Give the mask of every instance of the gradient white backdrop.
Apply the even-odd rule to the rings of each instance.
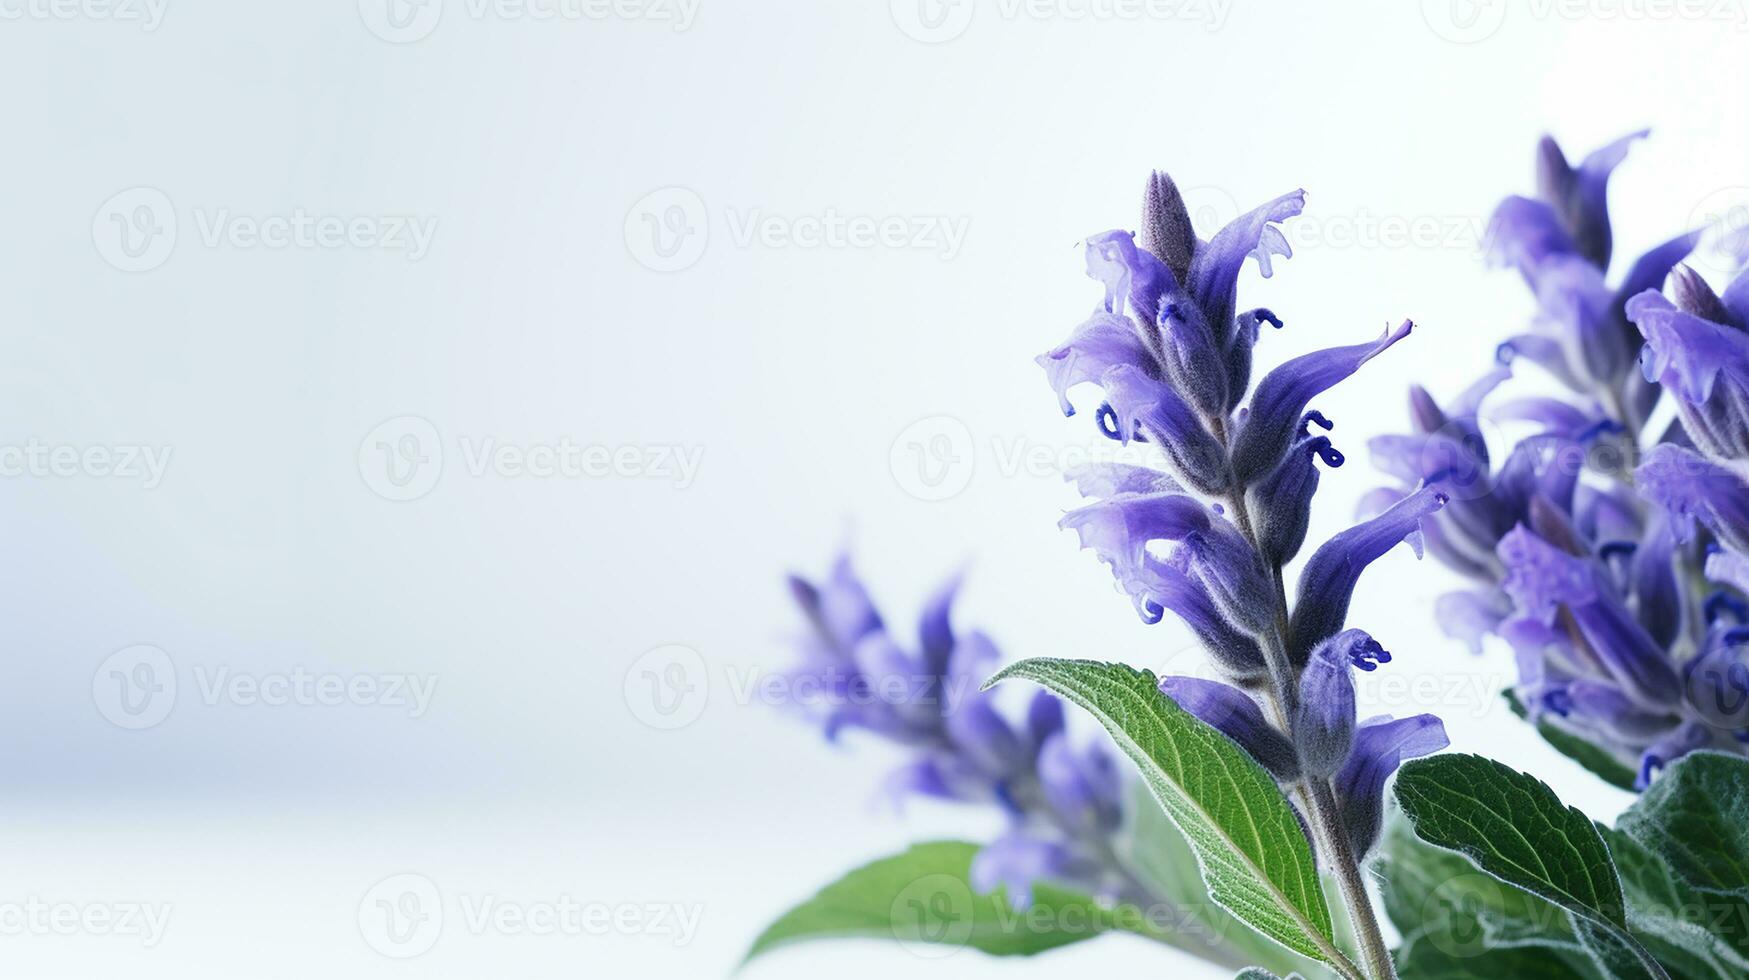
[[[572,3],[0,0],[0,75],[6,83],[0,358],[0,651],[0,970],[15,976],[724,976],[765,921],[842,870],[926,836],[990,834],[986,815],[924,806],[896,816],[872,803],[887,751],[861,740],[829,748],[779,707],[738,695],[741,683],[788,662],[785,570],[818,571],[848,543],[895,620],[909,617],[935,578],[970,563],[960,623],[983,625],[1014,655],[1106,656],[1158,667],[1189,641],[1180,628],[1140,626],[1099,565],[1053,524],[1072,499],[1054,464],[1101,443],[1086,418],[1063,421],[1033,361],[1096,302],[1077,247],[1085,233],[1134,223],[1143,175],[1168,167],[1211,218],[1300,186],[1310,193],[1292,259],[1241,287],[1288,321],[1262,341],[1264,361],[1363,338],[1406,316],[1421,329],[1319,404],[1351,464],[1326,476],[1314,536],[1334,532],[1371,485],[1363,439],[1404,424],[1403,387],[1415,379],[1448,396],[1491,363],[1493,344],[1531,312],[1515,277],[1483,269],[1475,245],[1494,200],[1530,189],[1533,140],[1551,130],[1576,152],[1648,125],[1613,186],[1618,250],[1631,253],[1749,197],[1749,35],[1742,3],[1362,3],[917,0]],[[1431,601],[1453,578],[1399,549],[1365,578],[1352,614],[1399,654],[1390,671],[1424,685],[1372,709],[1444,711],[1455,745],[1531,769],[1601,818],[1625,801],[1542,745],[1496,704],[1511,667],[1503,650],[1474,659],[1430,629]],[[1113,938],[1025,962],[921,961],[892,944],[827,944],[784,951],[746,976],[1053,976],[1067,970],[1221,976],[1136,940]],[[422,875],[438,892],[417,959],[385,957],[370,920],[398,874]],[[614,916],[606,935],[529,935],[468,920],[487,903],[526,912],[569,900]],[[151,938],[92,922],[134,904],[169,915]],[[514,454],[576,446],[579,471],[536,476]],[[482,468],[481,446],[512,450]]]

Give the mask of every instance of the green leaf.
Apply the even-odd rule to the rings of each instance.
[[[1270,938],[1299,953],[1326,961],[1354,975],[1357,969],[1334,945],[1330,913],[1323,895],[1312,852],[1294,812],[1270,775],[1231,740],[1197,719],[1159,692],[1154,674],[1124,665],[1089,661],[1034,659],[1012,665],[991,678],[990,685],[1009,678],[1031,679],[1092,713],[1139,769],[1147,785],[1185,835],[1199,858],[1212,900]]]
[[[1636,773],[1631,767],[1606,750],[1584,739],[1545,722],[1538,722],[1535,727],[1539,733],[1553,748],[1612,785],[1631,792],[1635,790]],[[1502,692],[1512,711],[1522,720],[1528,717],[1526,709],[1512,690]]]
[[[1426,966],[1441,958],[1468,961],[1498,950],[1534,946],[1556,948],[1584,955],[1565,912],[1554,904],[1481,871],[1464,856],[1420,841],[1403,815],[1394,811],[1387,823],[1374,871],[1381,877],[1384,910],[1403,937],[1403,949],[1417,948],[1416,960]]]
[[[1628,907],[1628,920],[1633,929],[1666,967],[1692,976],[1728,978],[1749,975],[1749,904],[1739,899],[1702,892],[1683,881],[1657,855],[1629,835],[1618,830],[1602,830],[1621,878]]]
[[[1682,882],[1705,893],[1749,900],[1749,759],[1715,752],[1698,752],[1687,755],[1670,766],[1618,821],[1618,828],[1656,854]]]
[[[1396,796],[1419,837],[1433,845],[1462,853],[1488,874],[1549,901],[1603,929],[1635,958],[1649,976],[1662,978],[1665,972],[1628,932],[1625,900],[1609,851],[1593,822],[1577,809],[1563,805],[1554,792],[1536,778],[1480,756],[1453,754],[1412,761],[1403,767],[1396,782]],[[1602,951],[1613,956],[1615,943]],[[1586,944],[1595,954],[1599,951],[1593,943]]]
[[[979,845],[949,841],[917,844],[903,853],[855,869],[782,916],[757,938],[743,963],[783,946],[816,939],[858,937],[895,940],[927,955],[946,955],[966,946],[996,956],[1025,956],[1062,946],[1120,928],[1158,937],[1138,911],[1124,915],[1075,894],[1040,883],[1034,886],[1031,907],[1015,911],[1004,894],[976,895],[969,883],[969,869]]]
[[[1595,980],[1603,977],[1583,951],[1541,946],[1505,947],[1481,952],[1465,957],[1452,956],[1427,943],[1415,943],[1399,950],[1396,957],[1399,973],[1406,980],[1577,980]]]
[[[1233,959],[1283,975],[1329,976],[1328,968],[1290,951],[1248,927],[1224,909],[1210,902],[1194,851],[1151,792],[1138,781],[1134,784],[1125,810],[1129,820],[1115,844],[1120,859],[1145,884],[1149,892],[1172,904],[1171,924],[1181,947],[1212,961],[1216,958],[1202,951],[1214,946],[1226,951]]]

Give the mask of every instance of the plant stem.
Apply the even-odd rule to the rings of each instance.
[[[1334,874],[1371,980],[1395,980],[1397,974],[1365,885],[1362,871],[1344,828],[1334,791],[1328,779],[1305,779],[1300,785],[1298,793],[1305,807],[1319,851]],[[1288,614],[1282,570],[1278,567],[1271,569],[1276,592],[1275,635],[1261,642],[1271,681],[1268,702],[1276,723],[1295,745],[1291,723],[1297,711],[1299,694],[1297,673],[1288,655]],[[1227,500],[1237,525],[1257,554],[1262,554],[1243,490],[1233,493]]]

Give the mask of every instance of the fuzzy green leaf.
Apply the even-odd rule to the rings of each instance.
[[[1146,784],[1185,835],[1199,858],[1211,898],[1255,929],[1292,950],[1354,972],[1353,964],[1335,947],[1329,908],[1325,901],[1311,848],[1291,807],[1269,774],[1231,740],[1197,719],[1159,692],[1155,675],[1123,665],[1102,662],[1037,659],[1016,663],[991,678],[991,684],[1013,677],[1034,681],[1092,713],[1141,772]]]

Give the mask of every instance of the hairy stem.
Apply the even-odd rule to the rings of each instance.
[[[1371,980],[1395,980],[1397,974],[1366,887],[1358,855],[1354,852],[1345,830],[1333,788],[1328,779],[1308,779],[1301,783],[1297,791],[1309,819],[1317,847],[1335,876]],[[1276,586],[1275,635],[1261,642],[1271,681],[1267,701],[1273,720],[1297,747],[1291,723],[1297,711],[1299,694],[1297,672],[1288,656],[1288,611],[1281,567],[1270,569]],[[1243,490],[1233,493],[1228,500],[1236,524],[1258,554],[1262,553]]]

